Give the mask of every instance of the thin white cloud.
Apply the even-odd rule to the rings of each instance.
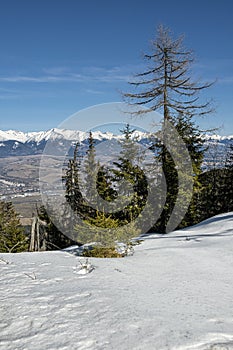
[[[20,91],[18,91],[14,89],[6,89],[1,87],[0,90],[0,98],[1,100],[16,99],[20,96]]]
[[[40,77],[33,76],[29,76],[15,75],[17,76],[0,77],[0,81],[5,82],[11,82],[15,83],[20,82],[42,83],[44,83],[65,81],[71,80],[66,77],[58,76],[38,76]]]
[[[0,94],[0,100],[5,100],[14,99],[18,99],[19,97],[19,95],[8,95]]]
[[[54,67],[43,69],[43,73],[47,73],[45,74],[36,76],[34,75],[20,75],[4,76],[0,76],[0,82],[17,83],[48,83],[71,82],[100,82],[105,83],[124,82],[129,81],[132,77],[132,72],[134,66],[127,66],[107,68],[101,67],[96,67],[93,66],[89,67],[84,67],[78,72],[72,72],[66,67]]]
[[[100,94],[104,94],[104,92],[96,89],[97,90],[91,89],[86,89],[85,91],[86,93],[99,95]]]
[[[45,68],[44,67],[43,72],[49,75],[59,75],[65,74],[70,71],[69,70],[69,69],[70,68],[62,66],[64,67],[55,67]]]
[[[218,79],[218,83],[225,84],[233,84],[233,76],[227,76],[229,77],[225,77]]]

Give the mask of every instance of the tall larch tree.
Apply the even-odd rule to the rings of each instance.
[[[167,123],[171,123],[178,131],[189,149],[193,164],[194,180],[194,188],[198,188],[197,176],[201,171],[200,167],[204,151],[202,145],[201,134],[194,122],[194,117],[206,115],[212,111],[211,105],[211,101],[201,102],[200,95],[201,91],[211,86],[213,83],[200,83],[192,79],[190,70],[194,60],[192,52],[183,48],[183,36],[174,39],[169,29],[159,25],[156,39],[152,41],[151,53],[143,55],[148,64],[148,68],[143,72],[135,75],[134,80],[130,82],[131,87],[135,89],[133,92],[123,93],[124,99],[131,105],[138,106],[132,114],[136,116],[145,116],[149,112],[156,111],[162,114],[162,125],[160,134],[157,134],[158,141],[155,146],[158,152],[158,157],[160,161],[166,178],[167,188],[167,198],[163,211],[155,228],[158,231],[165,232],[167,223],[172,212],[175,204],[179,187],[178,175],[174,161],[166,146],[167,140],[172,140],[173,135],[166,130]]]

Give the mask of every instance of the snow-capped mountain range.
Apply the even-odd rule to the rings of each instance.
[[[41,141],[56,140],[62,139],[69,140],[74,141],[72,140],[77,140],[81,142],[88,138],[88,132],[85,132],[77,130],[71,130],[54,128],[46,131],[30,132],[25,132],[13,130],[9,130],[5,131],[0,130],[0,142],[11,141],[17,141],[22,143],[33,142],[40,143]],[[98,140],[107,139],[118,138],[122,136],[117,135],[110,132],[92,131],[93,138]],[[218,141],[231,140],[233,139],[233,135],[228,136],[212,135],[205,135],[206,140],[214,140]],[[135,131],[135,136],[138,135],[139,139],[144,138],[148,135],[140,131]]]
[[[53,142],[59,142],[59,145],[62,146],[63,142],[72,141],[78,141],[82,143],[85,143],[90,133],[76,130],[71,130],[54,128],[46,131],[32,132],[26,132],[11,130],[4,131],[0,130],[0,157],[40,154],[42,153],[46,143],[49,140]],[[109,140],[122,138],[122,135],[117,135],[110,132],[92,131],[93,137],[97,142],[104,140]],[[233,135],[229,136],[209,135],[205,135],[206,143],[218,141],[222,146],[227,144],[233,142]],[[134,136],[137,136],[139,141],[142,142],[146,140],[148,141],[148,134],[147,134],[137,130],[134,132]]]
[[[22,143],[33,142],[40,143],[41,141],[56,140],[64,139],[74,141],[72,140],[77,140],[81,142],[88,138],[88,133],[86,132],[75,130],[71,130],[54,128],[46,131],[32,132],[25,132],[12,130],[4,131],[0,131],[0,142],[7,141],[17,141]],[[93,138],[100,140],[104,138],[106,139],[110,139],[117,136],[109,132],[104,133],[99,131],[93,131]]]
[[[4,131],[0,131],[0,158],[4,157],[13,156],[23,156],[28,155],[41,154],[43,151],[47,141],[54,142],[56,143],[56,147],[60,148],[65,147],[72,142],[72,143],[79,142],[86,145],[89,134],[90,133],[77,130],[71,130],[54,128],[46,131],[32,132],[25,132],[12,130]],[[97,144],[103,140],[108,140],[119,139],[123,137],[122,135],[116,135],[110,132],[92,131],[93,138]],[[140,131],[135,131],[133,134],[138,137],[139,140],[147,139],[148,135]]]

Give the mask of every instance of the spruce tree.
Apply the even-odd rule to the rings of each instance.
[[[206,168],[207,171],[205,171],[200,175],[199,179],[201,183],[202,187],[202,191],[199,200],[199,206],[201,213],[201,220],[211,217],[215,215],[231,211],[233,210],[233,189],[232,191],[233,178],[232,173],[233,165],[233,148],[231,151],[231,145],[226,147],[226,153],[224,157],[222,146],[219,141],[212,141],[208,148],[208,162]]]
[[[19,252],[28,251],[28,243],[29,239],[24,233],[23,228],[20,223],[19,216],[16,212],[11,202],[5,202],[1,201],[0,204],[0,252],[14,253]]]
[[[185,216],[180,225],[180,227],[189,226],[197,223],[201,221],[202,215],[202,210],[199,201],[201,194],[204,190],[200,181],[200,176],[202,173],[202,165],[204,158],[204,154],[206,150],[205,140],[202,136],[201,132],[192,119],[192,116],[184,116],[180,114],[176,121],[175,126],[179,134],[182,138],[188,150],[192,162],[193,174],[192,172],[193,180],[193,196],[188,210]]]
[[[77,162],[78,156],[78,146],[76,149],[73,158],[69,160],[67,168],[65,172],[64,180],[66,191],[66,199],[80,219],[74,223],[74,229],[76,233],[72,237],[82,244],[94,242],[102,246],[111,248],[115,247],[117,241],[127,243],[131,237],[138,234],[138,231],[130,225],[126,228],[123,226],[129,223],[126,219],[126,216],[121,216],[117,209],[113,206],[116,212],[112,213],[105,210],[104,201],[107,203],[114,201],[118,196],[118,192],[113,187],[114,178],[115,174],[110,171],[107,167],[100,165],[96,158],[95,144],[91,132],[88,139],[88,148],[86,152],[86,156],[81,164]]]
[[[115,177],[115,181],[122,199],[122,201],[128,202],[129,196],[132,195],[130,203],[125,205],[124,211],[117,213],[118,217],[119,218],[124,221],[130,222],[138,217],[144,206],[146,202],[148,192],[147,185],[147,180],[145,175],[142,169],[138,165],[138,161],[142,160],[143,156],[142,151],[137,143],[137,139],[133,135],[136,129],[132,129],[128,123],[121,132],[124,137],[121,143],[121,150],[118,161],[113,164],[117,167],[114,171]]]
[[[224,201],[225,205],[224,208],[224,212],[226,212],[233,211],[233,143],[230,143],[227,150],[226,161],[225,171],[224,182],[225,187],[224,196]]]
[[[98,170],[96,184],[96,188],[99,196],[106,201],[110,202],[117,198],[117,191],[113,189],[113,184],[114,180],[112,172],[106,167],[102,165],[103,166],[98,166]]]
[[[92,132],[89,133],[88,142],[88,149],[86,153],[86,158],[84,163],[85,181],[85,189],[88,199],[89,199],[95,203],[96,191],[97,170],[97,163],[96,158],[95,143],[92,134]]]
[[[66,199],[70,206],[73,211],[77,211],[81,206],[82,202],[82,195],[80,187],[79,174],[80,162],[80,158],[78,153],[80,145],[77,143],[74,150],[73,158],[69,159],[63,180],[65,186],[66,192]]]

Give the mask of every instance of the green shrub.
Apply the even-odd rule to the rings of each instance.
[[[87,257],[105,258],[121,258],[122,256],[121,254],[116,251],[115,247],[108,247],[100,246],[96,246],[92,248],[94,249],[89,250],[85,249],[82,255],[82,256]]]

